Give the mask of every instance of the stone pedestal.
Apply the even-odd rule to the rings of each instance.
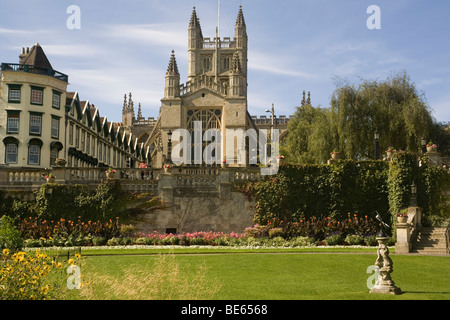
[[[389,250],[387,246],[388,237],[376,237],[379,244],[377,252],[377,258],[375,264],[379,269],[380,275],[379,279],[369,292],[371,293],[394,294],[401,294],[401,289],[395,286],[395,284],[390,275],[393,271],[393,263],[389,255]]]
[[[408,223],[397,223],[396,226],[397,236],[397,240],[395,244],[395,252],[399,254],[404,254],[409,253],[411,248],[410,237],[410,224]]]
[[[53,167],[53,172],[56,178],[55,181],[58,184],[66,184],[66,180],[67,182],[70,178],[70,170],[67,169],[67,168],[59,166],[55,167]]]
[[[436,149],[432,149],[431,151],[427,152],[427,154],[429,158],[432,165],[437,166],[442,166],[442,159],[440,155],[441,154],[437,152]]]

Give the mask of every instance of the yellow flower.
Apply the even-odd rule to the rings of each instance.
[[[9,249],[3,249],[2,253],[4,254],[2,255],[8,256],[10,252]]]
[[[69,259],[68,262],[69,264],[73,265],[75,263],[74,259]]]
[[[76,253],[75,256],[75,258],[79,258],[82,256],[78,253]]]

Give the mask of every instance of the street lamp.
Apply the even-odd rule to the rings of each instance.
[[[171,156],[172,142],[171,138],[172,136],[172,132],[173,131],[169,130],[168,135],[168,147],[167,160],[170,164],[171,160]]]
[[[267,109],[266,108],[265,112],[270,113],[271,113],[271,129],[275,128],[274,127],[275,122],[274,121],[274,105],[272,102],[272,108],[271,110]]]
[[[271,124],[269,133],[270,137],[270,139],[268,143],[267,142],[268,150],[270,150],[270,156],[272,156],[271,142],[272,138],[272,130],[273,130],[275,125],[274,116],[274,105],[272,102],[272,106],[271,110],[267,109],[266,108],[265,112],[270,113],[271,113]]]
[[[412,207],[416,207],[417,205],[417,186],[413,180],[411,187],[411,205]]]
[[[379,160],[380,158],[380,152],[379,137],[379,133],[377,128],[374,134],[375,145],[374,146],[374,158],[375,160]]]

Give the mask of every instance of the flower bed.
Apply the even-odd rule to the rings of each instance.
[[[245,229],[243,233],[203,232],[198,232],[174,234],[163,234],[155,232],[147,234],[141,233],[133,233],[132,227],[119,224],[119,218],[102,223],[98,221],[92,222],[73,221],[61,219],[57,221],[48,221],[30,217],[18,223],[18,227],[24,240],[24,247],[29,248],[40,247],[107,246],[111,247],[122,246],[193,246],[260,247],[301,247],[331,245],[360,245],[373,246],[377,244],[375,237],[377,225],[366,218],[359,218],[355,215],[349,217],[346,221],[333,221],[329,218],[312,218],[293,223],[286,223],[273,218],[264,226],[257,225]]]

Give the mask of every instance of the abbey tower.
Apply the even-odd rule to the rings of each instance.
[[[190,148],[198,147],[197,151],[202,150],[209,144],[198,136],[196,140],[194,136],[194,126],[201,123],[202,134],[209,129],[218,129],[221,133],[220,149],[216,151],[218,156],[225,155],[226,141],[226,129],[241,129],[245,130],[251,125],[251,119],[247,111],[247,33],[242,7],[239,8],[235,26],[235,34],[233,38],[226,37],[222,39],[217,36],[211,39],[203,36],[199,18],[194,6],[188,28],[188,81],[182,85],[181,81],[174,50],[172,51],[165,78],[165,85],[164,96],[161,100],[161,107],[158,121],[147,143],[151,145],[153,164],[157,168],[170,157],[167,149],[170,133],[177,129],[182,128],[193,134]],[[201,163],[192,161],[196,165],[205,165],[204,161]],[[239,141],[236,145],[236,149],[241,147]],[[190,152],[193,161],[195,152]]]
[[[175,147],[178,141],[171,142],[172,138],[171,134],[178,129],[187,130],[190,134],[189,146],[185,145],[182,152],[188,152],[191,161],[182,165],[204,166],[208,164],[203,161],[198,161],[198,150],[203,151],[214,139],[204,140],[204,133],[211,128],[221,132],[220,141],[216,141],[218,146],[213,155],[217,158],[217,166],[225,159],[234,166],[247,166],[249,162],[248,139],[236,137],[227,142],[226,133],[232,130],[244,132],[249,129],[270,128],[272,121],[263,116],[259,119],[249,114],[247,108],[247,60],[248,44],[247,29],[242,8],[240,5],[237,15],[234,31],[234,37],[219,37],[217,28],[215,38],[204,37],[201,26],[200,19],[194,6],[188,26],[188,61],[187,82],[182,83],[175,52],[171,52],[165,78],[164,96],[161,100],[161,105],[158,119],[145,120],[140,113],[135,119],[133,104],[130,96],[128,104],[125,97],[123,113],[123,126],[127,128],[138,137],[139,141],[150,147],[152,166],[157,169],[171,160],[171,147]],[[287,119],[284,115],[274,121],[280,130],[286,129]],[[201,123],[201,135],[193,133],[198,131]]]

